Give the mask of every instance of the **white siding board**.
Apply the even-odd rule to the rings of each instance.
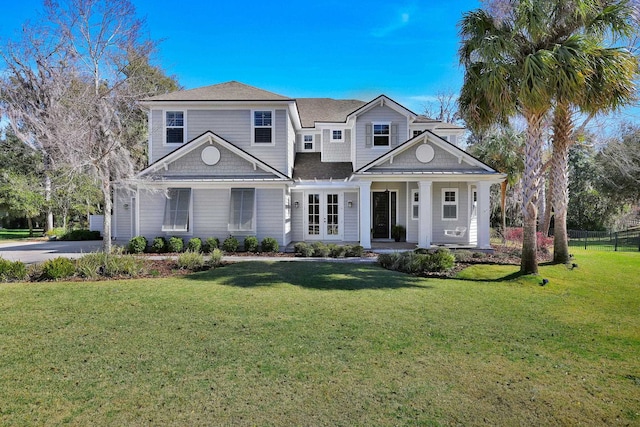
[[[418,160],[415,155],[416,151],[422,144],[417,144],[407,149],[398,155],[393,157],[393,164],[390,159],[381,164],[370,169],[371,173],[377,170],[389,170],[387,169],[400,170],[404,169],[411,170],[419,170],[428,171],[432,170],[443,171],[470,170],[485,171],[484,169],[470,165],[463,161],[459,163],[458,157],[436,145],[428,143],[434,150],[434,158],[428,163],[423,163]]]
[[[304,208],[303,210],[304,192],[294,191],[291,194],[292,215],[291,213],[292,230],[291,235],[292,241],[304,241]],[[295,208],[295,202],[298,202],[298,208]]]
[[[192,191],[193,199],[193,235],[204,239],[210,237],[217,237],[222,242],[225,238],[229,236],[228,226],[230,193],[229,189],[195,189]]]
[[[267,237],[272,237],[276,239],[281,247],[284,249],[285,243],[283,240],[284,228],[284,201],[283,199],[284,193],[282,189],[256,189],[257,214],[256,235],[259,241]]]
[[[150,243],[155,237],[164,235],[165,233],[161,231],[164,218],[164,210],[166,197],[163,191],[154,192],[141,190],[143,191],[139,191],[139,215],[140,213],[139,223],[140,227],[139,234],[145,237]]]
[[[373,122],[390,122],[398,125],[398,144],[402,144],[406,140],[408,125],[408,120],[405,116],[386,106],[377,106],[357,117],[355,134],[356,151],[355,168],[356,170],[374,160],[395,147],[393,146],[385,148],[375,147],[365,147],[365,126]]]
[[[467,183],[433,183],[433,203],[432,208],[433,220],[432,222],[433,226],[432,243],[467,243],[469,234],[469,211],[468,207],[469,199]],[[442,188],[449,188],[458,189],[458,220],[442,220]],[[467,231],[462,238],[449,237],[444,235],[444,230],[449,230],[454,229],[457,227],[467,227]]]
[[[357,192],[344,192],[344,225],[343,240],[351,242],[359,241],[359,206],[358,202],[359,198]],[[348,207],[348,201],[352,201],[352,208]]]

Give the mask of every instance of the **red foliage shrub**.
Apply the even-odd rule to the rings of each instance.
[[[507,228],[505,234],[505,239],[510,242],[521,243],[523,242],[523,228]],[[553,237],[549,237],[545,235],[541,231],[536,233],[537,246],[537,250],[547,250],[553,246]]]

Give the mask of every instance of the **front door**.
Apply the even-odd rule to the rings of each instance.
[[[313,240],[342,240],[341,194],[333,192],[313,192],[306,194],[306,210],[305,214],[306,218],[306,239]]]
[[[396,222],[397,211],[396,213],[397,191],[385,191],[372,192],[372,210],[373,238],[388,239],[391,237],[391,228]]]

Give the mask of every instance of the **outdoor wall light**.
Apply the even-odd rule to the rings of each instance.
[[[353,207],[353,201],[351,200],[350,199],[347,203],[348,207],[351,208]]]
[[[295,201],[294,204],[294,206],[296,209],[299,208],[299,201]]]
[[[125,210],[128,210],[129,208],[129,204],[127,203],[126,202],[123,206]]]

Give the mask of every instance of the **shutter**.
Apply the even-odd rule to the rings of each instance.
[[[346,143],[350,143],[351,141],[351,130],[349,129],[347,129],[343,132],[345,132],[344,138]]]
[[[373,137],[372,139],[373,129],[373,124],[369,123],[365,125],[365,146],[368,147],[372,147],[372,143]]]
[[[397,146],[398,144],[398,125],[396,124],[391,124],[391,146]]]
[[[323,129],[323,142],[327,143],[331,141],[330,139],[331,135],[330,136],[330,131],[329,129],[325,129],[324,131]]]

